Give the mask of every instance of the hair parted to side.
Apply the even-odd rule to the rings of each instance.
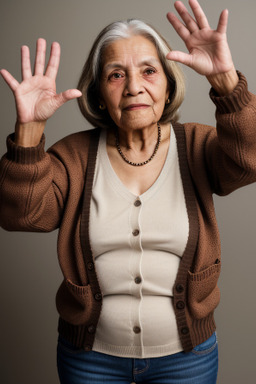
[[[166,54],[172,50],[166,40],[151,26],[141,20],[135,19],[131,19],[124,21],[119,21],[111,23],[102,30],[97,37],[92,47],[83,69],[78,85],[78,89],[82,92],[82,96],[78,100],[79,108],[86,119],[95,127],[102,127],[107,128],[114,124],[108,113],[107,109],[103,110],[99,108],[100,90],[100,83],[102,68],[102,58],[104,49],[113,42],[120,39],[126,39],[137,35],[145,37],[155,45],[167,79],[170,91],[169,97],[170,103],[165,106],[160,122],[165,123],[172,121],[176,121],[178,117],[178,110],[184,99],[185,91],[185,83],[183,74],[177,63],[166,59]]]

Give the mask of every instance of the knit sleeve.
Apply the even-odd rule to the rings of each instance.
[[[63,214],[64,208],[67,203],[71,189],[77,193],[82,189],[83,177],[79,175],[83,172],[81,162],[76,152],[76,144],[80,143],[82,138],[75,138],[75,135],[70,135],[70,138],[65,138],[53,146],[46,152],[44,149],[44,135],[37,147],[27,148],[17,146],[13,140],[13,134],[7,138],[7,152],[2,158],[0,164],[0,226],[7,230],[46,232],[51,231],[59,227]]]
[[[221,195],[225,195],[230,193],[236,189],[256,181],[256,96],[249,92],[247,86],[247,82],[244,76],[238,72],[239,78],[239,82],[236,88],[230,95],[222,97],[218,96],[212,88],[210,96],[216,106],[216,128],[202,125],[188,124],[185,128],[189,131],[188,138],[190,165],[195,178],[207,177],[211,186],[212,192]]]

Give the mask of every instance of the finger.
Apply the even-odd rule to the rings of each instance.
[[[22,46],[21,49],[21,63],[22,79],[25,80],[31,77],[32,75],[30,57],[30,51],[28,47],[26,46]]]
[[[53,42],[55,43],[52,43],[50,57],[46,70],[45,75],[53,79],[56,79],[59,66],[60,58],[60,46],[57,42]]]
[[[221,13],[218,24],[217,29],[218,32],[224,34],[227,32],[228,18],[228,10],[225,10]]]
[[[34,72],[35,75],[43,75],[44,71],[45,62],[46,48],[46,41],[43,39],[41,38],[37,40],[37,46],[35,63]]]
[[[192,10],[196,20],[200,29],[206,28],[210,28],[208,21],[208,20],[202,9],[197,0],[189,0],[189,4],[191,9]]]
[[[7,70],[3,69],[0,72],[0,73],[5,81],[11,89],[13,91],[17,90],[16,89],[19,85],[19,83]]]
[[[184,25],[172,12],[168,12],[167,15],[167,17],[169,21],[170,22],[177,33],[184,41],[190,36],[190,32],[188,30]]]
[[[82,96],[82,92],[77,89],[70,89],[62,93],[62,95],[65,101],[68,101]]]
[[[55,97],[56,107],[58,108],[68,101],[79,97],[83,95],[82,94],[79,90],[75,89],[70,89],[66,91],[56,95]]]
[[[166,56],[167,59],[170,60],[177,62],[178,62],[187,66],[191,67],[192,65],[192,59],[191,55],[183,52],[177,51],[170,51]]]
[[[175,3],[175,7],[181,18],[184,22],[188,30],[192,33],[196,30],[198,30],[198,25],[191,15],[189,13],[187,10],[187,9],[181,1],[176,1]]]

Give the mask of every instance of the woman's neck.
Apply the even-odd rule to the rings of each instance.
[[[126,131],[122,129],[108,131],[107,145],[113,148],[117,149],[117,143],[123,154],[129,160],[137,163],[142,162],[148,159],[152,154],[155,149],[157,143],[159,139],[159,132],[158,125],[156,124],[149,128],[145,129],[132,130]],[[170,123],[165,124],[160,124],[161,133],[161,139],[160,146],[162,146],[164,142],[169,141],[170,133]],[[118,134],[118,140],[116,139]]]
[[[118,129],[117,133],[118,135],[120,146],[127,150],[140,151],[145,151],[149,147],[156,143],[158,136],[158,128],[157,124],[154,125],[148,128],[135,130],[131,130],[127,131],[120,129]]]

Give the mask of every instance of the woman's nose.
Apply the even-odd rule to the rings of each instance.
[[[131,96],[135,96],[138,94],[143,93],[143,82],[140,76],[135,74],[130,74],[126,79],[125,89],[124,92],[126,96],[133,95]]]

